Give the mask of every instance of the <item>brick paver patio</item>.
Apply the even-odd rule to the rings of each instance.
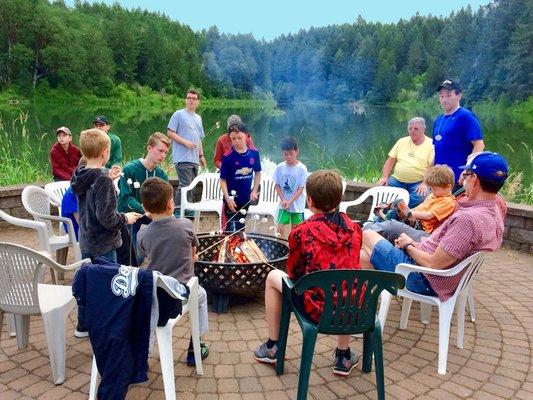
[[[434,311],[432,324],[424,325],[418,321],[418,306],[414,304],[407,330],[398,330],[400,303],[393,299],[384,335],[386,391],[389,399],[444,399],[448,400],[459,399],[533,399],[532,341],[533,337],[533,256],[503,249],[490,255],[475,284],[476,322],[466,321],[464,350],[455,348],[456,325],[453,319],[448,362],[448,372],[445,376],[437,375],[438,322]],[[205,338],[211,349],[204,366],[205,376],[199,377],[184,362],[189,336],[186,319],[174,330],[174,347],[176,386],[179,399],[241,399],[245,400],[266,399],[294,399],[297,385],[301,337],[296,321],[292,321],[285,376],[276,377],[273,367],[255,362],[251,351],[267,336],[263,300],[260,296],[245,303],[231,305],[229,313],[219,315],[210,312],[210,332]],[[78,339],[73,336],[76,314],[74,310],[69,317],[67,331],[66,382],[58,387],[53,385],[42,321],[39,317],[32,318],[29,345],[25,350],[18,350],[15,339],[8,337],[4,323],[0,345],[0,399],[87,399],[92,354],[89,339]],[[320,336],[317,344],[310,381],[309,399],[375,399],[374,373],[362,375],[360,366],[346,379],[333,375],[331,369],[332,357],[335,341],[331,337]],[[148,382],[130,387],[127,399],[164,399],[162,380],[156,345],[149,361],[150,369]],[[33,232],[4,226],[0,232],[0,239],[37,247]],[[354,339],[353,346],[358,352],[362,349],[361,340]],[[66,284],[72,280],[72,275],[66,275]]]

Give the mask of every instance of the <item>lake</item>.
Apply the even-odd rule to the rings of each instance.
[[[397,139],[407,134],[407,121],[414,116],[426,117],[426,133],[430,134],[433,121],[439,111],[411,111],[396,107],[365,106],[363,114],[348,105],[341,105],[322,103],[304,103],[291,106],[282,110],[259,106],[253,108],[201,107],[199,113],[203,119],[206,133],[220,120],[221,128],[212,132],[204,139],[204,147],[209,166],[213,170],[212,156],[217,137],[224,132],[227,116],[235,113],[241,116],[263,158],[268,158],[275,163],[281,161],[279,145],[281,139],[289,134],[297,138],[300,148],[300,160],[311,170],[322,168],[337,168],[347,178],[362,177],[368,179],[377,178],[389,150]],[[147,136],[156,131],[166,132],[166,126],[171,115],[181,104],[163,109],[129,106],[107,108],[91,105],[43,105],[35,106],[27,105],[0,108],[0,121],[13,144],[23,140],[20,130],[16,131],[21,113],[26,121],[27,137],[35,151],[35,161],[44,169],[48,168],[48,151],[55,139],[55,128],[64,125],[70,128],[74,136],[74,142],[78,144],[80,131],[89,128],[95,115],[103,114],[107,116],[112,126],[111,132],[117,134],[122,140],[124,159],[129,160],[143,156]],[[532,184],[532,132],[502,112],[502,116],[493,114],[485,118],[480,114],[487,149],[501,153],[509,160],[512,171],[524,171],[524,183]]]

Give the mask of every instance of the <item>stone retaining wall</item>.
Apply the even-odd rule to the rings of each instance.
[[[511,203],[507,203],[508,209],[507,215],[505,221],[504,245],[510,248],[533,254],[533,206],[524,205]],[[14,185],[0,188],[0,209],[14,216],[24,218],[32,218],[24,209],[20,200],[20,195],[25,185]],[[355,182],[349,182],[346,189],[344,200],[354,200],[366,190],[372,186],[371,184]],[[363,220],[367,218],[370,211],[371,203],[371,199],[362,204],[348,210],[349,215],[354,218]],[[175,189],[177,186],[177,179],[171,179],[170,182]],[[36,183],[37,186],[43,187],[45,183]],[[0,222],[1,226],[5,222]]]

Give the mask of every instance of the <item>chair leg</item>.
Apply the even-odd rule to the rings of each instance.
[[[65,380],[65,351],[66,329],[66,321],[68,314],[73,308],[75,304],[75,300],[73,299],[61,307],[54,309],[49,312],[42,314],[43,321],[52,371],[53,382],[57,385],[62,384]]]
[[[29,332],[30,322],[30,315],[23,315],[15,314],[15,325],[16,337],[17,345],[19,349],[23,349],[27,347],[28,343]]]
[[[381,292],[381,299],[380,306],[378,314],[379,321],[380,323],[382,333],[383,332],[390,305],[392,297],[390,293],[385,290]]]
[[[428,325],[431,321],[432,306],[429,304],[420,302],[420,319],[421,323]]]
[[[290,322],[291,310],[291,306],[283,301],[282,305],[278,343],[276,366],[276,375],[282,375],[284,372],[284,365],[289,326]]]
[[[362,369],[363,373],[370,373],[372,370],[372,359],[374,351],[374,334],[371,332],[365,332],[363,335],[363,354],[362,356],[363,360]]]
[[[11,337],[15,337],[16,335],[15,321],[15,317],[14,314],[8,313],[6,313],[6,323],[8,335]]]
[[[468,303],[468,307],[470,318],[472,322],[475,322],[476,319],[475,306],[473,295],[473,289],[472,284],[469,288],[467,297]]]
[[[467,293],[463,293],[458,296],[456,305],[457,315],[457,346],[459,349],[463,349],[464,339],[464,335],[465,315],[465,311],[467,300]]]
[[[377,394],[378,400],[385,400],[384,374],[383,355],[382,343],[381,330],[377,324],[374,330],[373,340],[375,368],[376,380],[376,384]]]
[[[96,400],[96,388],[98,377],[98,371],[95,357],[93,356],[92,362],[92,366],[90,382],[89,391],[89,400]]]
[[[448,353],[449,342],[450,326],[454,308],[454,304],[450,304],[453,302],[446,302],[439,307],[439,345],[438,368],[438,373],[442,375],[446,374],[447,357]]]
[[[194,217],[194,224],[195,232],[198,233],[199,226],[200,222],[201,213],[200,211],[196,211]]]
[[[168,322],[165,327],[156,327],[156,333],[159,353],[164,386],[165,398],[167,400],[176,400],[173,356],[172,337],[172,326]]]
[[[404,330],[406,329],[408,322],[411,307],[412,301],[412,299],[406,298],[404,296],[403,302],[401,315],[400,320],[400,324],[399,329]]]
[[[298,385],[297,400],[306,400],[307,398],[309,379],[312,363],[317,336],[317,331],[311,327],[304,325],[303,328],[303,342]]]

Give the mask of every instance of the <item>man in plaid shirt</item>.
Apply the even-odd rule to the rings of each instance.
[[[467,200],[458,202],[455,212],[438,228],[429,236],[417,242],[403,232],[393,245],[375,231],[364,231],[361,253],[361,264],[363,268],[373,268],[377,270],[394,271],[397,264],[402,263],[414,264],[433,269],[448,269],[476,252],[497,250],[502,244],[504,226],[502,213],[497,205],[497,194],[508,176],[508,163],[499,153],[483,152],[473,158],[469,164],[462,166]],[[438,296],[441,301],[445,301],[452,296],[463,274],[463,272],[451,277],[432,276],[419,273],[411,273],[408,277],[406,285],[408,290],[425,295]]]

